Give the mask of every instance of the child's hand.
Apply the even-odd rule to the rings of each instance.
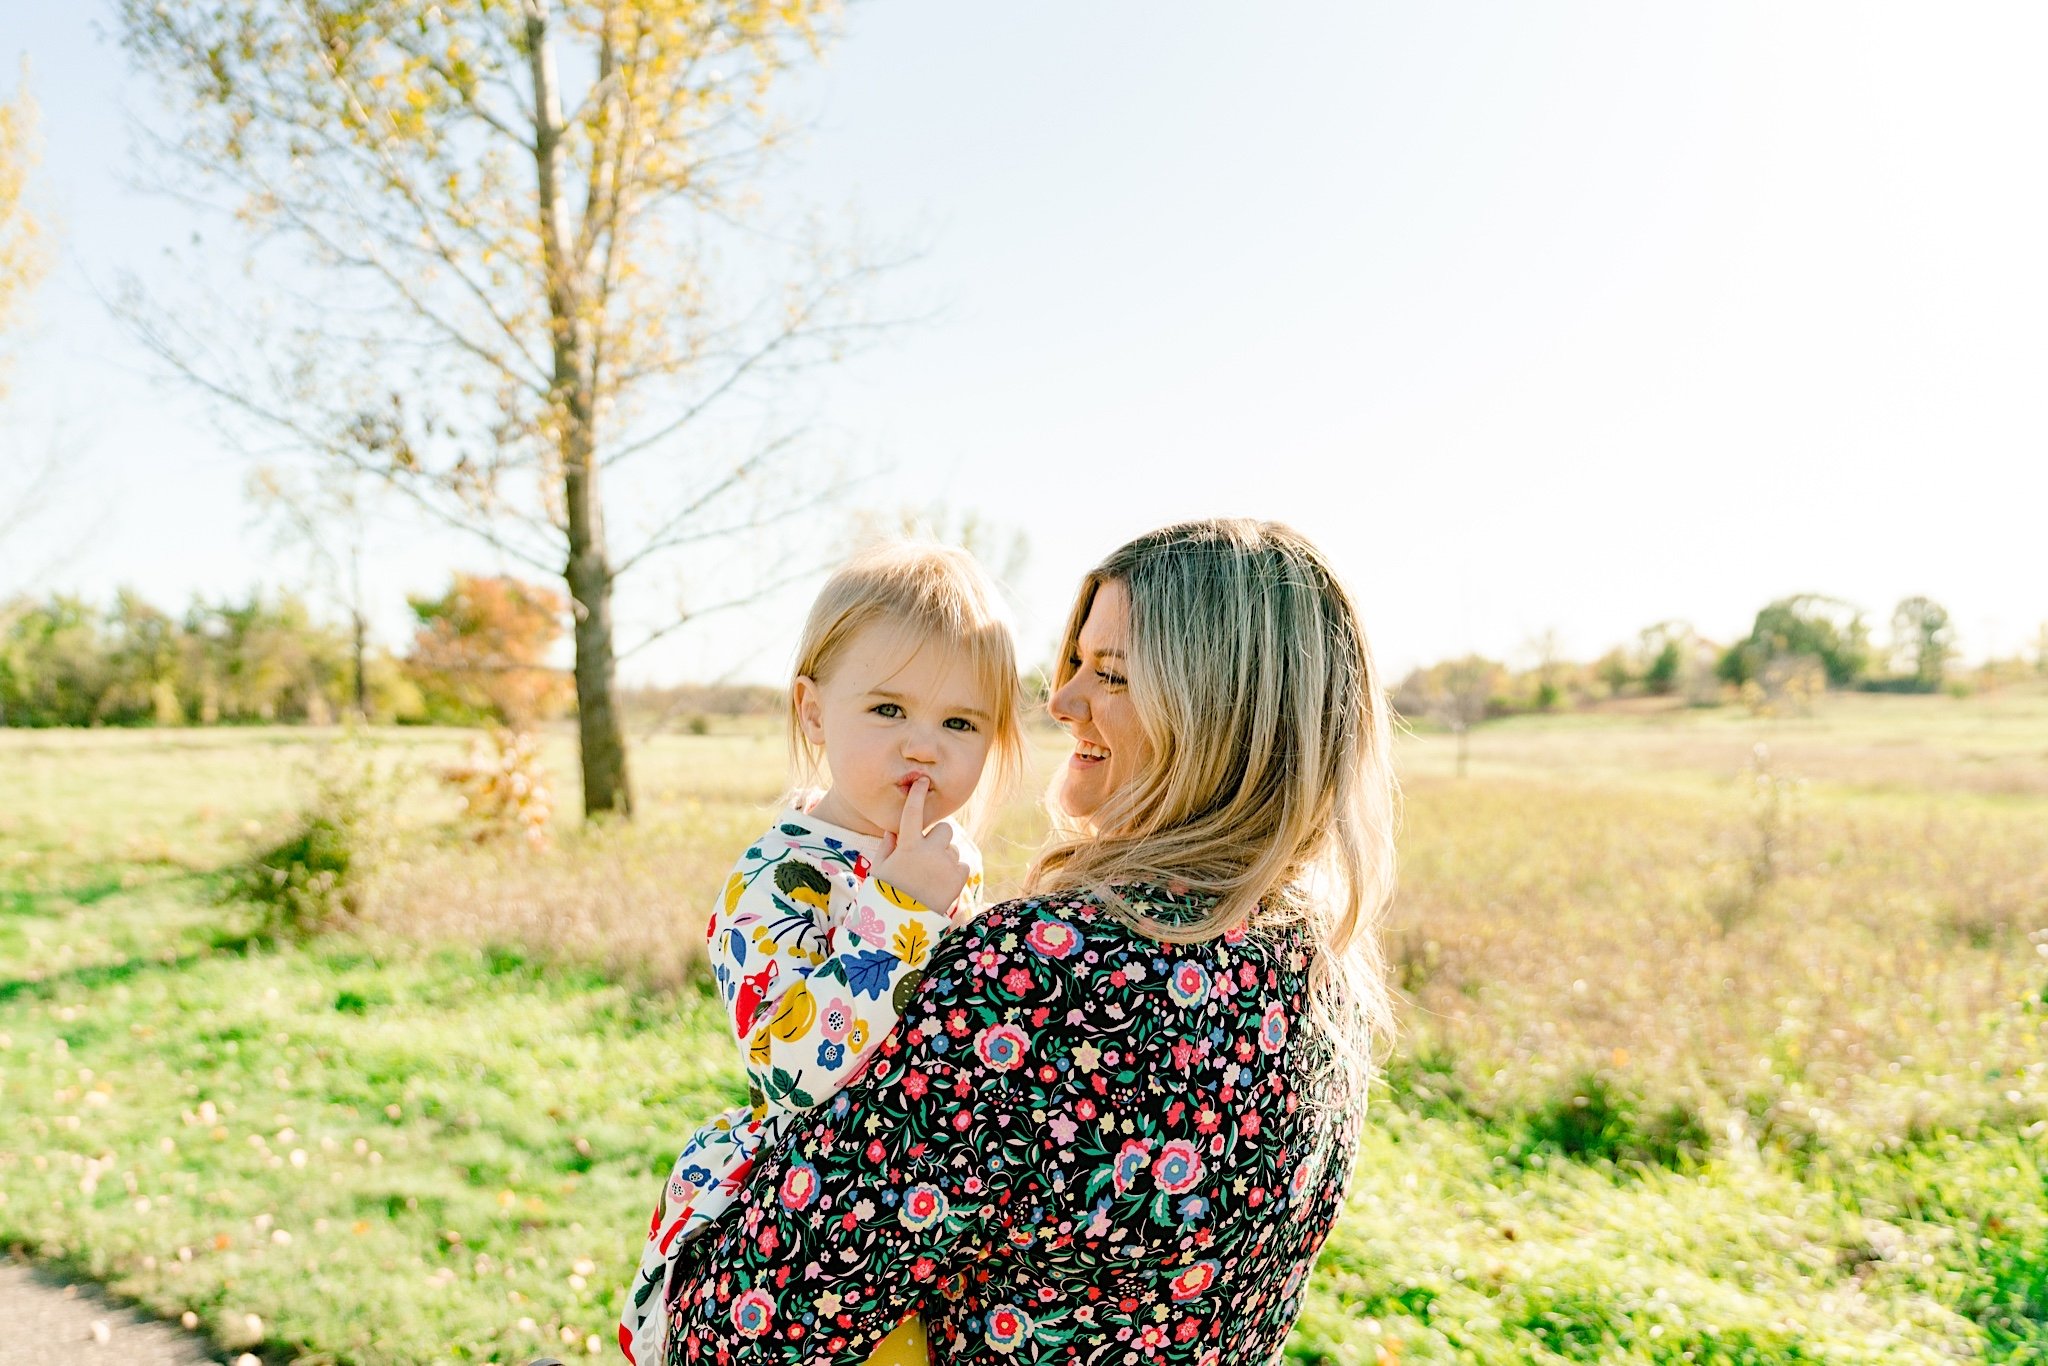
[[[935,911],[945,912],[960,895],[968,880],[969,868],[961,853],[957,835],[950,823],[942,821],[924,830],[923,805],[931,783],[920,776],[907,792],[897,834],[885,840],[883,856],[871,873]]]

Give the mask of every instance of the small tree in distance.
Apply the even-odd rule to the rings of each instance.
[[[1467,772],[1470,731],[1485,719],[1504,674],[1502,665],[1475,654],[1412,671],[1396,691],[1395,707],[1406,714],[1426,716],[1449,729],[1456,738],[1455,774],[1462,778]]]
[[[1920,691],[1935,692],[1942,687],[1948,662],[1953,653],[1954,630],[1949,614],[1941,605],[1923,595],[1903,599],[1894,610],[1891,625],[1891,641],[1894,669],[1910,676]]]

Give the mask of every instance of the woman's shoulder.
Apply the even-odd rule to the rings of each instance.
[[[1117,906],[1099,893],[1077,889],[1021,897],[995,904],[960,932],[979,946],[1028,946],[1042,958],[1063,962],[1071,958],[1098,962],[1109,956],[1261,958],[1306,959],[1300,935],[1281,929],[1238,928],[1190,942],[1163,939],[1147,932],[1140,920],[1180,926],[1197,921],[1214,906],[1216,898],[1184,889],[1144,884],[1124,884],[1108,889]]]

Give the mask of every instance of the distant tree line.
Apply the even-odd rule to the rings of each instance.
[[[125,588],[106,606],[67,594],[0,602],[0,724],[11,727],[330,723],[357,711],[385,723],[525,725],[569,712],[575,695],[567,671],[550,666],[547,658],[563,634],[567,600],[552,589],[505,577],[458,574],[443,594],[410,598],[416,632],[403,653],[369,650],[352,629],[317,619],[298,595],[252,592],[243,600],[196,600],[175,616]]]
[[[1667,698],[1702,707],[1740,701],[1759,709],[1801,705],[1830,689],[1924,694],[1989,686],[2027,674],[2048,675],[2048,622],[2034,643],[2031,658],[1988,662],[1965,676],[1956,669],[1953,621],[1945,607],[1924,595],[1905,598],[1895,608],[1880,646],[1862,609],[1839,599],[1808,593],[1777,599],[1758,611],[1746,636],[1726,644],[1705,638],[1684,621],[1665,621],[1646,628],[1631,645],[1616,647],[1587,663],[1562,660],[1553,634],[1531,642],[1532,663],[1521,669],[1476,654],[1413,669],[1396,690],[1395,708],[1410,718],[1427,719],[1460,736],[1460,764],[1468,731],[1490,717],[1555,710],[1626,697]]]

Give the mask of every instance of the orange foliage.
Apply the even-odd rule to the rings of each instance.
[[[410,598],[409,603],[419,620],[409,664],[429,697],[429,711],[452,721],[488,716],[517,728],[565,710],[573,700],[572,680],[561,670],[546,664],[547,656],[562,635],[567,602],[561,593],[507,576],[480,576],[457,573],[448,592],[438,599]]]

